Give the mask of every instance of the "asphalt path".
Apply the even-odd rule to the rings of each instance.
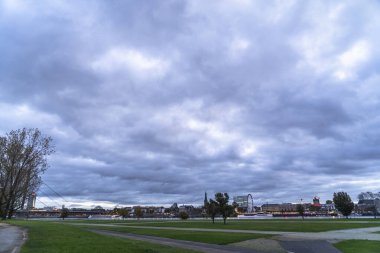
[[[376,227],[353,229],[340,230],[321,232],[294,232],[272,231],[246,230],[215,229],[195,228],[162,227],[125,225],[119,224],[86,224],[70,223],[73,225],[80,225],[102,227],[122,227],[139,228],[163,230],[201,231],[214,232],[239,233],[252,233],[269,234],[274,235],[273,239],[279,242],[284,251],[290,253],[341,253],[339,250],[332,246],[333,243],[343,240],[369,240],[380,241],[380,234],[375,232],[380,232],[380,226]],[[175,246],[177,247],[186,248],[190,245],[194,247],[195,244],[198,248],[190,248],[196,250],[203,252],[260,252],[253,249],[242,249],[242,247],[228,248],[229,246],[214,245],[210,244],[184,241],[164,238],[132,234],[128,233],[106,231],[99,229],[91,229],[94,231],[105,234],[115,236],[124,237],[136,240],[145,240],[156,243]],[[204,248],[200,248],[197,246],[201,246]],[[269,253],[269,251],[264,252]]]
[[[178,240],[167,238],[151,236],[140,235],[128,233],[109,231],[94,229],[87,229],[90,231],[100,234],[110,236],[125,238],[142,241],[174,247],[187,249],[194,250],[199,252],[214,253],[268,253],[266,252],[262,252],[250,249],[232,246],[228,246],[203,243],[190,241]]]
[[[282,247],[288,251],[286,252],[303,253],[341,253],[341,252],[329,243],[327,241],[319,240],[303,240],[297,241],[291,240],[293,241],[289,241],[285,240],[287,241],[281,241],[279,242]]]
[[[128,238],[128,239],[144,241],[152,243],[198,251],[208,253],[271,253],[272,251],[264,250],[266,251],[258,251],[257,249],[240,247],[227,245],[219,245],[204,243],[172,239],[168,238],[152,236],[140,235],[129,233],[119,232],[97,229],[88,229],[88,230],[99,234],[117,237]],[[283,237],[278,239],[284,253],[341,253],[341,252],[325,240],[305,240],[293,238],[287,238]],[[272,252],[277,252],[278,250]]]
[[[213,232],[241,233],[265,234],[274,235],[279,235],[288,238],[302,239],[309,240],[326,240],[330,241],[349,240],[369,240],[380,241],[380,233],[373,233],[376,232],[380,232],[380,225],[377,227],[364,228],[352,229],[338,230],[322,232],[295,232],[273,231],[249,230],[225,229],[218,229],[196,228],[163,227],[136,225],[108,224],[68,223],[72,225],[85,226],[108,227],[123,227],[147,229],[162,230],[194,231]]]
[[[26,238],[26,231],[18,227],[9,225],[9,224],[0,223],[0,253],[18,253],[20,250],[23,243],[25,242]]]
[[[380,241],[380,233],[373,233],[380,231],[380,227],[375,227],[354,229],[338,230],[322,232],[295,232],[273,231],[249,230],[223,229],[216,229],[194,228],[188,228],[166,227],[142,226],[129,226],[116,225],[119,227],[142,228],[154,229],[171,230],[197,231],[217,232],[238,233],[246,233],[263,234],[280,235],[289,238],[293,238],[309,240],[327,240],[331,241],[342,240],[369,240]]]

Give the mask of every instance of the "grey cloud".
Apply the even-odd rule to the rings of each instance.
[[[258,202],[291,201],[318,194],[323,198],[331,198],[331,194],[340,188],[355,195],[364,188],[355,183],[356,179],[364,180],[378,177],[379,145],[378,116],[378,72],[379,52],[376,48],[378,20],[374,19],[380,5],[369,1],[365,4],[320,2],[272,3],[268,9],[268,2],[190,1],[168,1],[162,2],[140,1],[69,1],[59,4],[50,2],[33,5],[0,6],[0,54],[0,133],[24,126],[38,127],[55,139],[57,151],[43,179],[64,196],[74,201],[98,201],[127,204],[172,203],[202,203],[204,192],[226,191],[233,195],[252,192]],[[367,186],[374,190],[376,183],[371,181]]]

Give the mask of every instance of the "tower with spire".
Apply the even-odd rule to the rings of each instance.
[[[206,207],[208,202],[207,193],[208,192],[205,192],[204,205],[204,207]]]

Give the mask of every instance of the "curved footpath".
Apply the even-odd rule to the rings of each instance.
[[[311,240],[327,240],[331,241],[342,240],[371,240],[380,241],[380,234],[373,233],[380,231],[380,226],[378,227],[363,228],[353,229],[337,230],[324,232],[295,232],[273,231],[249,230],[223,229],[216,229],[194,228],[163,227],[145,226],[130,226],[116,225],[119,227],[142,228],[154,229],[173,230],[197,231],[218,232],[241,233],[254,233],[265,234],[280,235],[279,239],[280,238],[291,238]]]
[[[326,241],[320,240],[282,240],[278,242],[276,240],[260,239],[251,240],[241,243],[237,243],[229,245],[219,245],[204,243],[166,238],[153,236],[140,235],[122,232],[118,232],[98,229],[87,229],[90,231],[100,234],[110,236],[125,238],[142,241],[174,247],[188,249],[208,253],[323,253],[342,253]],[[263,243],[260,247],[257,242]]]
[[[0,253],[18,253],[20,250],[23,243],[25,242],[26,238],[26,231],[18,227],[9,225],[9,224],[0,223]]]
[[[247,248],[238,247],[234,246],[209,244],[205,243],[196,242],[180,240],[153,236],[140,235],[128,233],[102,230],[94,229],[88,229],[88,230],[99,234],[117,237],[125,238],[142,241],[174,247],[188,249],[197,251],[201,252],[212,253],[265,253]]]
[[[137,225],[124,225],[123,223],[111,224],[99,224],[69,223],[65,223],[67,224],[81,226],[109,227],[118,227],[141,228],[159,230],[169,230],[192,231],[215,232],[242,233],[266,234],[275,235],[279,235],[278,239],[285,238],[289,238],[311,240],[326,240],[334,242],[334,241],[347,240],[369,240],[380,241],[380,234],[375,232],[380,232],[380,225],[377,227],[338,230],[322,232],[295,232],[273,231],[249,230],[227,229],[219,229],[197,228],[162,227],[149,226]]]
[[[141,240],[161,244],[211,253],[218,252],[239,252],[243,253],[248,252],[257,253],[261,252],[272,253],[340,253],[340,251],[330,244],[343,240],[371,240],[380,241],[380,234],[374,232],[380,231],[380,227],[376,227],[353,229],[339,230],[323,232],[294,232],[272,231],[248,230],[215,229],[195,228],[161,227],[124,225],[120,224],[86,224],[86,226],[96,226],[96,229],[88,229],[94,232],[112,236],[123,237],[136,240]],[[258,239],[250,240],[225,246],[202,243],[177,240],[159,237],[140,235],[128,233],[100,230],[102,229],[98,227],[122,227],[139,228],[163,230],[205,231],[214,232],[243,233],[258,233],[275,235],[269,239]],[[82,224],[70,223],[74,225],[84,225]]]

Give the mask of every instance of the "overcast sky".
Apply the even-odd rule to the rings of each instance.
[[[227,192],[232,196],[252,193],[255,203],[296,202],[301,198],[310,202],[314,196],[320,196],[322,203],[337,191],[347,191],[356,202],[360,191],[380,192],[380,14],[380,3],[376,1],[291,1],[205,0],[117,1],[0,0],[0,134],[23,127],[37,127],[46,135],[53,136],[56,153],[49,158],[50,167],[43,176],[43,180],[66,199],[57,198],[45,185],[40,189],[40,201],[48,205],[89,206],[99,204],[109,207],[117,205],[190,203],[202,205],[205,190],[211,196],[216,192]]]

